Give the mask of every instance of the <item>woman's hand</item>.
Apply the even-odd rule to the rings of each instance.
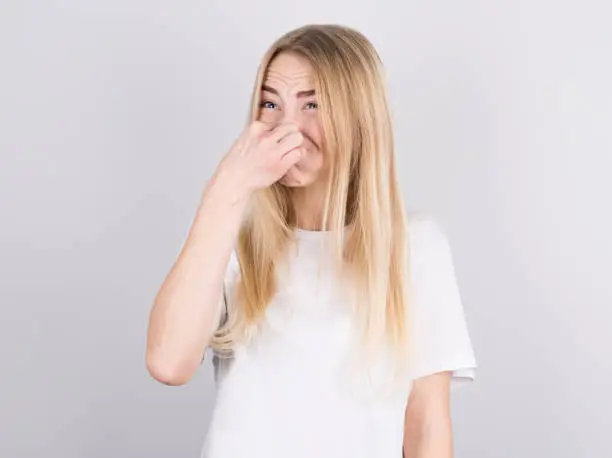
[[[222,160],[219,166],[218,173],[228,178],[247,194],[271,185],[280,179],[286,174],[290,167],[299,161],[302,155],[302,147],[303,137],[296,124],[281,124],[274,127],[260,121],[255,121],[245,130]]]

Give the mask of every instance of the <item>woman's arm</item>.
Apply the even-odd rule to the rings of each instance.
[[[169,385],[180,385],[188,382],[199,366],[206,348],[218,324],[221,310],[224,277],[228,262],[242,223],[243,215],[253,192],[271,185],[281,178],[301,157],[303,137],[296,124],[282,124],[275,127],[255,120],[244,132],[225,156],[203,194],[202,201],[183,248],[157,294],[150,315],[147,341],[146,360],[147,369],[156,380]]]
[[[146,358],[147,370],[156,380],[168,385],[181,385],[187,383],[199,367],[206,347],[218,324],[221,311],[224,275],[240,226],[247,201],[245,193],[232,178],[217,172],[205,189],[197,213],[182,250],[156,296],[149,318]]]
[[[413,386],[406,409],[403,448],[405,458],[453,458],[452,427],[450,413],[450,382],[451,376],[449,372],[442,372],[415,380]]]

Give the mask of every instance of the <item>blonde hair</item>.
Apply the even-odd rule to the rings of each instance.
[[[351,273],[355,294],[355,313],[361,326],[366,350],[385,348],[394,350],[400,365],[406,362],[407,339],[408,253],[406,216],[397,177],[393,134],[381,61],[374,47],[360,32],[339,25],[309,25],[294,30],[279,38],[264,55],[259,68],[253,92],[250,122],[258,118],[261,89],[269,64],[280,53],[292,53],[306,59],[313,68],[313,80],[324,138],[323,149],[331,169],[322,227],[334,233],[337,270]],[[275,263],[283,254],[294,234],[296,219],[287,188],[277,183],[253,196],[252,206],[240,230],[237,247],[240,270],[240,281],[237,287],[239,300],[226,323],[214,336],[212,346],[218,350],[231,350],[232,343],[252,329],[263,315],[276,290]]]

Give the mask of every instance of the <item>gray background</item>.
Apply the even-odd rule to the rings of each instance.
[[[310,22],[340,22],[363,30],[377,46],[387,66],[396,128],[402,182],[410,207],[431,212],[445,228],[451,242],[480,369],[477,382],[454,393],[453,405],[457,458],[610,456],[612,279],[612,194],[610,8],[604,2],[439,0],[402,2],[311,1],[307,2],[240,1],[13,1],[0,3],[0,205],[1,211],[0,457],[198,457],[214,395],[210,367],[204,368],[189,385],[178,388],[163,387],[148,377],[144,364],[145,332],[150,305],[184,238],[206,179],[242,128],[257,62],[271,41],[286,30]]]

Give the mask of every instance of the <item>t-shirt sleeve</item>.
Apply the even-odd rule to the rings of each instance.
[[[436,373],[450,371],[452,375],[452,383],[455,384],[459,381],[471,381],[475,379],[476,363],[455,273],[451,251],[448,240],[441,228],[434,220],[426,216],[420,215],[412,217],[409,223],[410,268],[412,285],[411,301],[409,304],[412,346],[410,365],[411,378],[415,379]]]
[[[219,327],[223,325],[228,317],[229,309],[234,306],[236,293],[236,288],[240,273],[240,269],[237,254],[235,249],[233,249],[230,254],[223,281],[221,317],[220,315]]]

